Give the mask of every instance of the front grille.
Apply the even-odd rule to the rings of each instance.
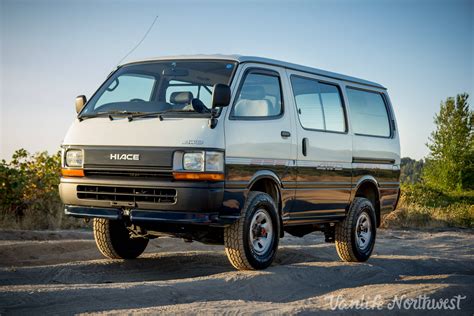
[[[77,185],[77,195],[78,199],[98,200],[115,202],[137,202],[160,203],[176,203],[176,189],[160,188],[127,187],[104,186],[82,185]]]
[[[92,177],[123,177],[142,178],[165,179],[172,179],[172,171],[155,171],[133,170],[89,170],[85,169],[85,176]]]

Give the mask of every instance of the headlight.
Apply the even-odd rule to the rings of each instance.
[[[194,152],[190,153],[185,153],[183,156],[183,168],[184,170],[195,171],[204,171],[204,152]]]
[[[176,171],[208,172],[215,172],[220,173],[224,172],[224,152],[210,151],[182,152],[180,151],[175,153],[173,161],[173,170]]]
[[[219,172],[223,172],[224,168],[224,156],[222,152],[206,152],[206,156],[205,161],[206,165],[205,167],[205,171]]]
[[[209,181],[225,181],[224,168],[224,152],[208,151],[209,152],[204,151],[188,152],[178,151],[174,153],[173,162],[173,176],[175,180]]]
[[[83,163],[83,151],[81,150],[71,149],[66,151],[65,160],[65,165],[68,167],[82,167]]]

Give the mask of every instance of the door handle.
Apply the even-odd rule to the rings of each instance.
[[[303,138],[302,143],[302,152],[303,156],[307,156],[308,139],[309,138]]]
[[[288,131],[281,131],[281,137],[283,138],[287,138],[291,136],[291,133]]]

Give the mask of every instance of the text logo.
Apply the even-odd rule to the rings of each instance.
[[[115,154],[110,154],[110,160],[133,160],[137,161],[140,160],[140,155],[138,154],[121,154],[117,153]]]
[[[187,140],[182,142],[182,144],[189,145],[201,145],[205,143],[203,142],[205,141],[201,140],[195,139],[197,140]]]

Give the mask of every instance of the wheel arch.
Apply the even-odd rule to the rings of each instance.
[[[260,170],[252,177],[247,186],[246,198],[248,196],[249,192],[258,191],[266,193],[270,195],[273,199],[276,204],[280,223],[280,237],[283,237],[282,207],[282,197],[281,190],[282,184],[280,178],[273,172],[269,170]]]
[[[375,210],[376,216],[376,223],[378,228],[381,222],[380,201],[380,194],[379,185],[376,179],[372,176],[363,176],[357,183],[353,191],[353,195],[351,201],[351,202],[357,197],[362,197],[368,199],[373,205]]]

